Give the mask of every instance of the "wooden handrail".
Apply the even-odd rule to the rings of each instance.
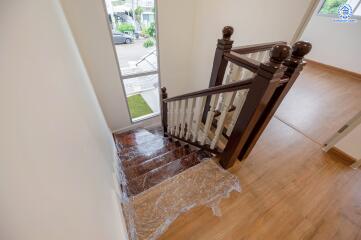
[[[224,54],[224,58],[229,61],[237,65],[245,68],[255,73],[259,68],[261,63],[255,60],[245,56],[243,56],[235,52],[231,51],[232,52],[226,53]]]
[[[304,64],[303,59],[306,54],[310,52],[312,45],[307,42],[299,41],[291,47],[284,42],[275,42],[232,48],[233,41],[230,39],[234,29],[228,26],[223,29],[223,38],[218,40],[217,48],[215,54],[209,88],[170,98],[167,98],[166,88],[162,88],[162,121],[165,135],[177,139],[213,153],[220,156],[220,165],[225,168],[231,167],[237,159],[242,160],[248,156],[277,109],[302,70]],[[228,137],[222,148],[217,148],[222,134]],[[229,70],[225,78],[226,69],[230,61]],[[219,111],[217,122],[214,118]],[[234,112],[228,116],[232,107]]]
[[[249,45],[239,47],[235,47],[230,50],[232,51],[241,54],[245,54],[257,52],[269,50],[274,46],[277,45],[282,45],[287,44],[286,42],[282,41],[278,41],[274,42],[265,43]]]
[[[162,100],[165,102],[169,102],[182,100],[190,98],[194,98],[203,96],[207,96],[220,93],[236,91],[250,88],[253,78],[251,78],[246,80],[229,84],[222,85],[198,91],[170,98]]]

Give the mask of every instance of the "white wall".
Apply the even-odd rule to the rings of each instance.
[[[130,120],[126,103],[126,98],[121,81],[121,78],[117,63],[116,56],[113,47],[103,0],[60,0],[67,19],[88,72],[103,112],[108,124],[112,131],[126,130],[137,127],[138,125],[133,126]],[[154,118],[140,124],[140,126],[160,122],[160,118]]]
[[[119,215],[119,208],[115,198],[112,169],[115,151],[111,133],[107,126],[99,106],[89,79],[61,10],[60,4],[55,0],[24,0],[12,1],[0,1],[0,107],[1,111],[0,130],[0,239],[9,240],[73,240],[125,239],[124,223]]]
[[[185,0],[181,1],[177,0],[158,0],[158,25],[159,33],[161,82],[162,86],[167,87],[169,97],[185,93],[188,88],[188,84],[191,78],[192,52],[192,47],[194,35],[193,32],[195,13],[195,0]]]
[[[124,93],[116,60],[116,56],[113,49],[111,37],[108,29],[106,15],[104,9],[104,4],[102,0],[60,0],[77,44],[93,85],[108,124],[112,130],[122,129],[131,125],[130,119],[127,108]]]
[[[282,40],[287,41],[291,40],[301,22],[312,0],[293,1],[285,0],[275,0],[271,1],[267,0],[259,1],[233,0],[226,0],[222,1],[216,0],[197,0],[196,3],[194,33],[192,56],[193,61],[192,66],[191,78],[187,86],[189,89],[198,90],[208,87],[217,39],[222,37],[221,31],[223,27],[227,25],[233,26],[235,31],[232,39],[235,41],[234,46]]]
[[[326,64],[344,69],[361,74],[361,65],[360,63],[361,49],[360,45],[361,41],[361,20],[355,23],[337,23],[333,21],[333,17],[318,16],[317,13],[323,1],[322,1],[313,15],[303,34],[302,38],[313,43],[313,48],[311,52],[308,56],[309,59]]]

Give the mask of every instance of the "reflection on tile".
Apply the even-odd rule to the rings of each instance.
[[[201,162],[196,152],[192,152],[192,153],[184,157],[171,162],[163,166],[148,172],[128,182],[128,193],[130,196],[135,195],[158,184],[163,181],[174,176],[191,167]]]
[[[158,140],[147,144],[139,145],[138,145],[130,151],[124,154],[120,153],[119,156],[123,167],[126,168],[137,165],[145,161],[158,156],[172,150],[176,149],[180,144],[177,142],[170,141],[169,139],[161,139],[163,140]]]
[[[124,169],[125,174],[128,180],[129,181],[134,178],[136,177],[144,174],[163,165],[167,164],[184,156],[190,153],[190,148],[188,147],[179,147],[172,151],[170,151],[162,155],[148,160],[138,165],[132,166],[128,168]]]

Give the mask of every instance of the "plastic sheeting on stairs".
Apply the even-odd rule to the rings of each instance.
[[[232,191],[241,191],[240,184],[238,178],[222,168],[212,159],[207,159],[195,166],[190,168],[135,196],[128,198],[125,193],[121,198],[124,213],[127,219],[129,235],[132,240],[153,240],[158,238],[165,232],[172,222],[176,220],[179,215],[197,206],[207,206],[212,208],[214,215],[221,216],[221,211],[219,204],[223,198],[227,198]],[[125,177],[121,177],[123,188],[126,184]]]

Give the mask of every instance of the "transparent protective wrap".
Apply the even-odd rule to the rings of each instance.
[[[171,223],[181,214],[197,206],[205,205],[210,207],[216,216],[221,216],[221,211],[218,205],[222,199],[228,197],[231,191],[241,191],[240,184],[238,178],[222,168],[213,159],[207,159],[198,164],[175,176],[166,180],[159,184],[133,197],[128,198],[125,194],[121,194],[122,203],[124,214],[127,219],[129,235],[131,240],[153,240],[158,238],[161,234],[165,232]],[[122,183],[122,188],[126,187],[125,179],[120,176]]]

